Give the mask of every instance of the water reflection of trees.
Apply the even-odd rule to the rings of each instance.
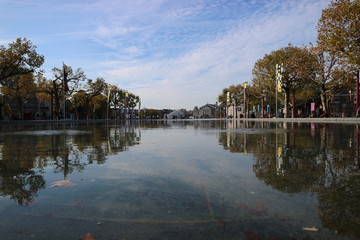
[[[42,171],[33,169],[38,165],[43,165],[36,161],[36,154],[33,150],[36,144],[29,139],[23,138],[16,138],[5,135],[2,140],[8,144],[2,145],[0,149],[1,153],[0,168],[0,196],[9,196],[18,202],[18,204],[22,205],[31,203],[37,195],[38,190],[45,188],[45,181],[42,174]]]
[[[262,123],[240,123],[235,127],[230,126],[227,131],[219,132],[218,140],[228,151],[246,154],[251,153],[254,157],[253,170],[258,178],[268,185],[278,190],[288,193],[297,193],[304,192],[317,193],[319,201],[319,216],[325,226],[345,235],[353,235],[360,236],[360,204],[358,200],[360,196],[359,149],[359,126],[353,125],[332,124],[288,123],[278,123],[272,126]]]
[[[126,151],[132,146],[140,144],[141,137],[139,126],[135,124],[121,124],[117,123],[109,124],[102,124],[88,123],[88,124],[72,126],[62,125],[8,126],[0,129],[0,174],[0,196],[9,196],[21,205],[31,203],[37,195],[38,190],[45,188],[45,181],[43,177],[43,172],[46,167],[53,167],[53,172],[64,174],[64,179],[70,174],[75,171],[83,171],[87,165],[95,163],[100,164],[105,163],[107,156]]]

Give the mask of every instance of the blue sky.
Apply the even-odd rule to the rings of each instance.
[[[25,37],[33,42],[39,53],[45,56],[45,63],[42,68],[50,79],[52,67],[61,67],[62,62],[75,68],[82,68],[88,78],[93,79],[101,77],[110,83],[127,90],[141,97],[142,107],[153,108],[192,109],[196,106],[201,106],[207,103],[213,103],[222,90],[230,85],[251,81],[254,63],[265,55],[290,43],[298,47],[311,42],[315,43],[317,34],[316,28],[322,9],[326,8],[331,0],[141,0],[0,0],[0,45],[6,45],[19,37]]]

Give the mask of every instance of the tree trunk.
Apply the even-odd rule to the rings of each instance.
[[[55,99],[55,119],[59,119],[59,114],[58,114],[60,111],[60,102],[59,97],[56,93],[54,97]]]
[[[54,106],[53,95],[51,92],[50,99],[51,103],[50,106],[50,110],[51,112],[50,113],[50,117],[52,121],[54,118]]]
[[[289,101],[289,94],[288,92],[290,91],[286,91],[285,93],[284,106],[284,117],[285,119],[288,115],[288,107],[289,103],[288,105]]]
[[[295,118],[295,90],[293,90],[292,99],[292,118]]]
[[[18,107],[19,118],[20,120],[24,120],[23,107],[22,99],[19,97],[17,97]]]
[[[323,90],[320,94],[322,106],[323,106],[323,110],[326,114],[328,111],[328,103],[326,99],[326,94]]]

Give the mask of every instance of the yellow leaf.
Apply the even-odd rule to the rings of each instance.
[[[89,233],[87,233],[84,237],[79,239],[80,240],[95,240],[91,234]]]
[[[59,181],[53,182],[51,186],[49,187],[60,187],[58,186],[72,187],[76,185],[76,183],[74,183],[69,180],[61,180],[63,181]]]

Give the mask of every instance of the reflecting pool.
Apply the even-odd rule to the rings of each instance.
[[[314,123],[290,123],[256,122],[235,120],[181,121],[159,121],[71,123],[20,125],[0,125],[0,235],[2,240],[94,239],[99,240],[140,239],[355,239],[360,238],[360,220],[359,125],[354,124]]]

